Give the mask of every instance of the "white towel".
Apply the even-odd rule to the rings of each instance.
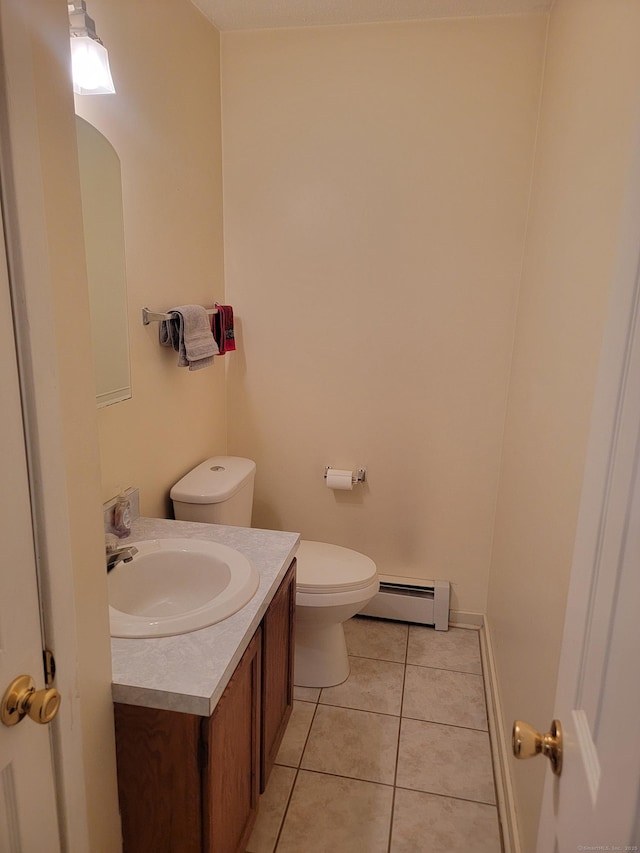
[[[197,370],[213,364],[213,356],[219,354],[219,349],[211,330],[209,317],[205,309],[198,305],[185,305],[170,309],[170,313],[175,315],[172,319],[161,321],[159,331],[160,343],[164,346],[170,346],[179,353],[178,366],[183,367],[189,366],[189,370]]]

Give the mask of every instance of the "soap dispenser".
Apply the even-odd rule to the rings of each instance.
[[[118,538],[125,538],[131,534],[131,507],[129,498],[123,489],[118,496],[114,508],[113,522],[112,529]]]

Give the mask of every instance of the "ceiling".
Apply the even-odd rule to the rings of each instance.
[[[553,0],[191,0],[219,30],[267,29],[397,21],[423,20],[441,18],[472,17],[545,13],[551,8]]]

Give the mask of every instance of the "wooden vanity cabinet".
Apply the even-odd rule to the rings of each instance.
[[[260,792],[264,792],[293,707],[293,692],[295,628],[296,562],[294,560],[273,599],[262,622],[263,635],[262,650],[262,682],[261,769]]]
[[[245,851],[258,811],[260,771],[260,698],[261,668],[261,629],[258,629],[209,720],[203,720],[204,765],[202,779],[203,801],[203,850],[212,853],[232,853]]]
[[[120,704],[114,704],[118,782],[124,853],[242,853],[245,849],[257,814],[259,793],[270,771],[292,709],[295,589],[295,560],[287,573],[216,706],[210,718],[180,712]]]
[[[118,782],[124,853],[233,853],[244,850],[257,815],[259,784],[261,632],[260,627],[251,641],[210,718],[184,713],[115,703],[115,722]]]
[[[201,738],[201,718],[192,715],[116,703],[114,707],[115,720],[118,788],[124,852],[131,853],[154,851],[169,853],[182,849],[186,852],[202,851],[202,807],[200,790]]]

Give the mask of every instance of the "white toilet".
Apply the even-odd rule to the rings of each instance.
[[[297,566],[295,674],[295,685],[309,687],[329,687],[343,682],[349,676],[349,665],[343,627],[343,623],[362,609],[380,589],[375,563],[363,554],[340,546],[302,540],[296,554]],[[239,457],[218,456],[210,458],[196,467],[173,486],[170,493],[176,519],[244,527],[250,527],[256,465],[253,461]]]

